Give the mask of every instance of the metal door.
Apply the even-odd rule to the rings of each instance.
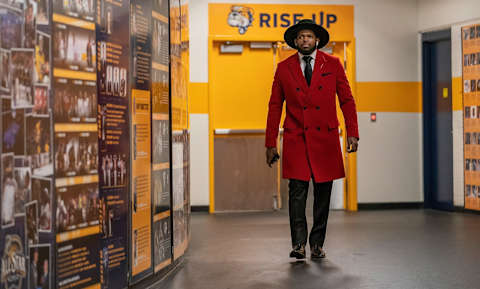
[[[453,210],[453,147],[452,124],[452,112],[451,59],[451,49],[450,30],[441,31],[423,34],[423,82],[424,104],[424,167],[425,189],[425,206],[430,208],[446,210]]]

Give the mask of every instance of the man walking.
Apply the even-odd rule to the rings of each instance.
[[[329,42],[329,34],[323,27],[310,20],[305,19],[288,28],[284,35],[285,42],[299,52],[279,63],[275,74],[269,106],[266,134],[266,160],[269,167],[278,159],[277,146],[277,139],[283,104],[286,100],[286,117],[284,122],[283,151],[283,178],[289,179],[289,208],[292,248],[290,258],[304,259],[308,233],[305,210],[309,181],[313,177],[314,189],[313,227],[310,233],[309,242],[312,259],[325,258],[325,252],[323,248],[326,232],[331,192],[333,180],[345,177],[342,154],[339,140],[338,121],[336,111],[336,93],[344,116],[347,133],[347,152],[357,152],[359,138],[356,109],[349,84],[339,59],[318,50]]]

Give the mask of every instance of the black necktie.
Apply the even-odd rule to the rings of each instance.
[[[310,85],[312,74],[312,70],[311,63],[312,57],[310,56],[303,56],[302,60],[303,59],[304,60],[306,65],[305,66],[304,73],[306,81],[307,81],[308,85]]]

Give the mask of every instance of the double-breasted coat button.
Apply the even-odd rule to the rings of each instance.
[[[308,127],[305,127],[305,130],[308,130]]]
[[[300,91],[300,88],[297,87],[296,90],[299,91]]]
[[[316,109],[319,110],[321,108],[318,106],[316,106]]]
[[[308,109],[307,108],[307,106],[304,106],[304,110]]]
[[[317,88],[320,90],[323,88],[321,85]]]
[[[320,131],[320,127],[315,128],[319,131]]]

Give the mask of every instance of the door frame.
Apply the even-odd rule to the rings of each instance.
[[[214,120],[211,114],[214,110],[214,105],[215,97],[211,94],[214,90],[212,85],[213,73],[213,68],[215,64],[215,42],[253,42],[247,39],[240,41],[224,36],[219,38],[209,34],[208,41],[208,103],[209,125],[209,213],[215,213],[215,180],[214,157],[214,149],[215,127]],[[346,177],[344,183],[344,207],[346,211],[358,211],[357,182],[357,153],[344,154]],[[356,40],[355,38],[343,41],[330,39],[333,42],[345,42],[344,53],[347,60],[344,64],[346,69],[346,72],[354,98],[358,101],[356,97],[357,93],[356,76]],[[273,42],[283,41],[279,39]],[[343,144],[346,145],[346,137]]]
[[[422,78],[423,108],[423,157],[424,189],[424,207],[451,211],[454,209],[453,200],[451,204],[433,204],[433,184],[435,176],[432,174],[434,155],[431,149],[435,143],[433,131],[433,120],[432,122],[434,108],[433,105],[433,99],[437,95],[432,95],[431,90],[432,92],[431,64],[432,60],[431,58],[430,49],[433,43],[444,40],[449,40],[451,45],[451,29],[445,29],[445,30],[423,33],[422,34]]]

